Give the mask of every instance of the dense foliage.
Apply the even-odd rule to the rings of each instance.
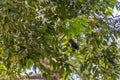
[[[0,0],[0,79],[8,79],[6,80],[14,79],[22,79],[21,73],[32,66],[34,66],[34,68],[38,67],[43,74],[43,77],[47,77],[50,78],[55,72],[59,72],[60,78],[64,80],[69,78],[71,79],[70,73],[73,73],[79,76],[83,79],[91,80],[89,79],[96,80],[115,80],[119,77],[120,71],[120,67],[119,60],[120,62],[119,48],[119,44],[118,40],[120,36],[120,32],[112,27],[114,23],[109,22],[109,16],[111,16],[113,12],[113,8],[117,5],[115,0]],[[77,50],[73,49],[75,45],[69,45],[69,40],[71,40],[78,45]],[[42,59],[48,62],[50,68],[46,68],[46,66],[42,64]]]

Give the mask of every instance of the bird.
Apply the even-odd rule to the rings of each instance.
[[[73,52],[76,50],[80,49],[79,48],[78,44],[72,39],[69,39],[69,43],[72,48]]]

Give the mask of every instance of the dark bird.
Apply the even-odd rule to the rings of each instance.
[[[73,50],[74,51],[79,49],[78,45],[77,44],[73,39],[69,39],[69,43]]]

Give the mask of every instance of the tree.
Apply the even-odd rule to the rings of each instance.
[[[89,80],[94,79],[98,80],[100,79],[104,80],[108,79],[108,80],[112,79],[116,80],[119,76],[120,72],[119,57],[120,59],[119,52],[119,44],[117,41],[120,32],[110,27],[111,23],[107,22],[110,20],[108,17],[112,15],[113,9],[116,5],[116,1],[114,0],[109,1],[109,0],[104,1],[102,0],[22,0],[24,1],[18,0],[11,0],[13,1],[5,0],[1,0],[0,3],[0,41],[0,72],[0,79],[21,79],[25,77],[20,74],[21,73],[32,66],[34,66],[34,70],[38,67],[42,73],[42,76],[39,77],[58,80],[61,79],[65,80],[70,78],[70,74],[73,73],[80,76],[81,78]],[[75,46],[69,46],[69,40],[72,40],[78,45],[79,49],[75,50],[71,49]],[[27,75],[30,77],[30,74]]]

